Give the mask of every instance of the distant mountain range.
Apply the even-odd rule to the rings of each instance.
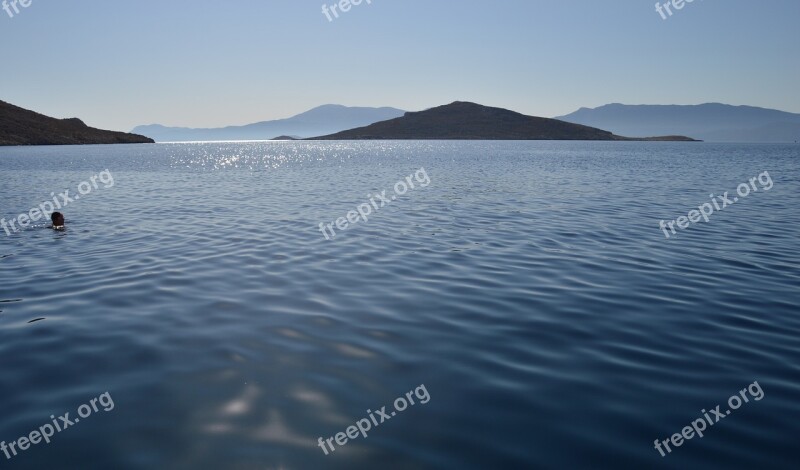
[[[552,119],[524,115],[513,111],[465,102],[457,102],[417,112],[407,112],[394,108],[349,107],[338,105],[324,105],[290,118],[214,129],[194,129],[153,125],[136,127],[133,134],[90,128],[77,118],[56,119],[0,101],[0,145],[41,145],[138,143],[225,140],[280,140],[310,138],[322,140],[381,139],[475,139],[500,140],[647,140],[690,141],[696,139],[719,142],[795,142],[800,140],[800,115],[771,109],[720,104],[685,105],[632,105],[612,104],[593,109],[583,108],[571,114]]]
[[[391,119],[403,115],[405,111],[389,107],[374,108],[366,107],[349,107],[338,105],[323,105],[286,119],[260,122],[248,125],[206,129],[198,128],[167,127],[156,124],[136,127],[133,132],[148,136],[159,142],[249,140],[269,140],[278,137],[292,136],[301,138],[333,133],[352,128],[364,126],[376,122]]]
[[[78,118],[60,119],[53,118],[0,101],[0,146],[29,145],[65,145],[98,144],[147,143],[154,143],[150,138],[139,135],[96,129],[87,126]]]
[[[596,140],[611,141],[634,140],[655,140],[692,141],[689,137],[671,136],[633,139],[616,135],[610,132],[595,128],[547,118],[529,116],[505,109],[485,106],[468,102],[455,102],[448,105],[441,106],[418,112],[409,112],[401,117],[376,123],[363,127],[314,138],[314,140],[366,140],[399,139],[420,140],[424,139],[461,140]]]
[[[715,142],[795,142],[800,140],[800,115],[771,109],[747,106],[736,106],[714,103],[696,105],[633,105],[611,104],[592,109],[584,108],[568,115],[555,118],[564,121],[606,129],[617,134],[632,136],[644,136],[664,133],[690,135],[695,138]]]

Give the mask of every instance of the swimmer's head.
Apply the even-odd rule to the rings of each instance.
[[[51,215],[51,219],[53,227],[54,228],[59,228],[64,226],[65,224],[65,220],[63,214],[59,212],[55,212]]]

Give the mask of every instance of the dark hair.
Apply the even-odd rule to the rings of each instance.
[[[62,213],[58,212],[54,212],[51,216],[51,219],[53,226],[63,226],[65,222],[64,221],[64,217]]]

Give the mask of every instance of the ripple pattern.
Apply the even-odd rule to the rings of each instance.
[[[5,462],[11,468],[49,468],[71,461],[77,467],[134,469],[471,468],[796,468],[800,406],[800,146],[785,145],[565,142],[431,142],[266,142],[0,149],[0,215],[7,220],[106,168],[114,175],[114,187],[100,188],[66,208],[67,232],[52,232],[39,224],[0,239],[0,440],[11,441],[108,390],[117,406]],[[665,439],[757,379],[766,394],[663,459],[653,447],[654,438]],[[317,443],[423,383],[432,397],[326,457]],[[671,220],[764,171],[769,171],[775,187],[751,195],[667,241],[658,220]],[[329,241],[317,230],[422,166],[432,184],[412,191]]]

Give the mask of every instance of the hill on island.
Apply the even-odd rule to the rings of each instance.
[[[715,103],[709,103],[698,105],[633,105],[611,104],[592,109],[582,108],[573,113],[556,118],[564,121],[607,129],[615,133],[632,136],[643,136],[658,133],[669,133],[690,135],[696,138],[716,142],[794,142],[800,140],[800,115],[771,109],[748,106],[737,106]]]
[[[311,140],[422,140],[426,139],[447,140],[600,140],[605,141],[650,140],[690,141],[694,139],[681,136],[670,136],[635,139],[619,136],[604,130],[547,118],[529,116],[505,109],[485,106],[468,102],[456,102],[419,112],[409,112],[401,117],[376,123],[366,126],[316,138]]]
[[[154,143],[152,139],[139,135],[97,129],[89,127],[78,118],[62,119],[53,118],[0,101],[0,146],[29,145],[66,145],[99,144]]]
[[[203,141],[264,140],[274,139],[278,136],[291,136],[308,137],[336,132],[355,127],[363,126],[403,115],[404,111],[389,107],[374,108],[366,107],[350,107],[339,105],[323,105],[289,118],[262,122],[240,126],[231,126],[220,128],[200,128],[168,127],[157,124],[136,127],[133,132],[148,136],[159,142]]]

